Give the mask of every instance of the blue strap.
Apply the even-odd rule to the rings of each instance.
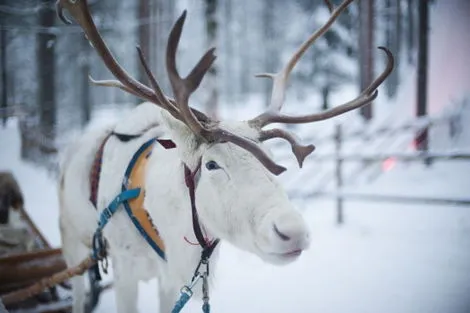
[[[192,290],[189,287],[185,286],[181,291],[180,297],[176,303],[171,313],[179,313],[183,308],[192,296],[193,294]]]
[[[126,190],[122,191],[119,195],[115,197],[113,201],[101,212],[98,224],[98,230],[102,230],[105,226],[109,220],[123,202],[137,197],[139,196],[141,190],[140,188],[136,188],[134,189]]]

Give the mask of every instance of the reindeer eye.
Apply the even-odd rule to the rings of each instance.
[[[205,165],[208,170],[213,170],[220,169],[220,167],[216,162],[211,160],[212,161],[208,161]]]

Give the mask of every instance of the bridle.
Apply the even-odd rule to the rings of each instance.
[[[195,201],[196,177],[201,168],[201,162],[200,160],[197,166],[194,171],[191,171],[187,165],[184,165],[185,183],[188,189],[190,198],[192,215],[192,221],[194,234],[199,244],[203,250],[202,252],[201,259],[207,259],[210,257],[220,240],[216,239],[210,242],[204,237],[201,226],[200,224]]]
[[[185,163],[184,165],[185,183],[188,189],[191,204],[192,220],[194,234],[198,242],[202,249],[200,260],[195,270],[190,283],[182,287],[180,292],[181,292],[179,300],[175,304],[172,313],[177,313],[181,311],[184,306],[189,300],[193,294],[193,289],[199,280],[202,279],[203,304],[202,309],[204,313],[210,313],[208,280],[209,272],[209,259],[220,241],[220,239],[218,238],[210,242],[204,238],[201,226],[199,220],[195,201],[196,181],[196,177],[201,168],[201,160],[199,160],[198,164],[194,171],[191,171]]]

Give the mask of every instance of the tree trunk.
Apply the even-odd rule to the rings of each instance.
[[[226,73],[225,84],[226,98],[228,103],[232,102],[233,98],[233,82],[236,76],[234,76],[234,69],[232,65],[234,61],[234,50],[232,30],[232,21],[233,7],[232,0],[225,0],[225,11],[224,18],[226,27],[225,38],[226,53],[225,64],[225,69]]]
[[[327,110],[329,107],[329,96],[330,90],[329,86],[324,86],[322,89],[322,110]]]
[[[402,49],[402,28],[403,30],[402,22],[403,18],[402,13],[402,7],[401,0],[395,0],[396,2],[396,8],[395,25],[396,41],[396,45],[397,53],[395,57],[400,57],[400,52]],[[398,75],[398,70],[397,72],[397,77]]]
[[[38,100],[40,123],[40,128],[42,135],[51,140],[55,137],[56,115],[55,80],[55,52],[56,36],[52,33],[45,31],[37,33],[37,56],[38,78]],[[48,29],[54,25],[56,15],[55,11],[50,9],[50,6],[54,4],[54,1],[46,0],[40,0],[38,22],[39,26]]]
[[[408,19],[407,40],[408,47],[407,54],[408,62],[410,65],[413,61],[413,54],[415,38],[415,28],[414,7],[414,1],[412,0],[407,0],[407,15]]]
[[[429,7],[428,0],[420,0],[418,3],[419,25],[418,52],[417,84],[417,116],[425,116],[427,113],[427,89],[428,55],[428,47]],[[419,133],[416,138],[416,145],[418,150],[427,150],[428,146],[428,132],[427,129]]]
[[[171,90],[169,80],[166,74],[165,55],[165,51],[167,44],[167,39],[174,22],[175,22],[175,5],[174,0],[162,0],[160,1],[151,1],[151,9],[152,13],[150,18],[152,19],[150,40],[150,49],[151,57],[148,59],[150,67],[155,74],[159,83],[163,90]]]
[[[373,51],[375,50],[373,46],[374,40],[374,25],[373,21],[374,17],[374,0],[360,0],[359,5],[359,10],[360,14],[359,18],[360,26],[359,34],[360,66],[360,84],[361,92],[370,84],[373,79],[374,69]],[[366,105],[360,108],[360,114],[367,120],[371,120],[373,115],[372,106],[373,102]]]
[[[150,44],[149,46],[150,38],[150,29],[149,25],[150,13],[150,7],[149,0],[138,0],[138,11],[137,18],[139,23],[138,32],[138,43],[145,57],[149,64],[150,68],[152,68],[151,63]],[[139,79],[141,82],[148,85],[148,79],[142,66],[138,56]]]
[[[275,29],[275,10],[273,1],[264,0],[264,7],[262,19],[263,19],[263,29],[265,45],[264,47],[265,53],[264,72],[274,73],[276,71],[277,59],[277,51],[278,51],[275,40],[276,36]],[[272,81],[269,79],[264,79],[265,105],[268,106],[270,102],[272,87]]]
[[[206,32],[207,34],[208,46],[217,46],[218,28],[217,16],[218,2],[217,0],[206,0],[205,16],[206,18]],[[217,79],[218,69],[215,63],[214,63],[209,70],[207,74],[208,85],[208,97],[206,105],[206,109],[210,117],[217,118],[218,114],[217,110],[218,102],[218,90]]]
[[[400,23],[400,5],[399,7],[400,0],[385,0],[386,8],[386,15],[387,19],[386,28],[386,46],[390,49],[394,56],[396,64],[400,64],[399,60],[400,54],[399,44]],[[399,70],[394,70],[390,75],[390,76],[384,83],[386,87],[386,90],[388,97],[393,97],[396,93],[398,88],[399,80]]]
[[[8,105],[8,86],[7,81],[8,83],[7,76],[7,59],[6,52],[7,54],[6,40],[7,30],[3,27],[3,23],[1,23],[0,26],[1,27],[0,32],[0,61],[1,73],[2,91],[1,106],[0,111],[2,112],[1,117],[2,115],[2,123],[5,127],[8,117],[8,113],[7,115],[6,109]]]
[[[149,25],[149,44],[151,48],[150,53],[148,57],[148,61],[150,62],[151,70],[154,71],[156,77],[159,77],[163,72],[159,69],[161,68],[160,63],[163,60],[160,60],[160,56],[164,56],[160,54],[160,40],[159,36],[165,36],[162,32],[161,26],[162,22],[161,15],[160,11],[162,6],[160,1],[151,1],[150,6],[150,19],[151,23]],[[159,80],[159,83],[162,84],[162,81]],[[160,86],[163,88],[163,85]]]
[[[250,81],[247,76],[248,73],[250,73],[250,69],[251,63],[249,51],[249,40],[247,39],[249,31],[248,24],[248,13],[247,4],[245,0],[239,1],[244,4],[241,7],[242,13],[241,15],[239,36],[242,38],[239,38],[239,56],[241,60],[241,68],[239,72],[240,86],[240,95],[244,96],[251,92],[250,85]]]
[[[90,82],[88,77],[90,72],[90,61],[89,57],[90,47],[87,39],[83,36],[81,36],[81,48],[82,52],[81,65],[81,74],[82,78],[81,87],[81,120],[82,126],[86,125],[90,121],[91,115],[91,110],[92,104],[91,106],[90,87]]]

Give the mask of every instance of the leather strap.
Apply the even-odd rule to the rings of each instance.
[[[208,260],[220,240],[218,238],[211,243],[206,241],[203,234],[199,221],[195,201],[195,177],[199,171],[201,167],[200,161],[198,165],[193,172],[188,168],[186,164],[184,165],[185,171],[185,182],[189,192],[190,197],[192,214],[193,230],[196,238],[199,244],[203,250],[202,255],[202,259]]]
[[[97,203],[98,189],[101,172],[102,160],[104,148],[107,141],[112,134],[113,133],[109,133],[104,139],[95,155],[95,158],[92,166],[90,172],[89,181],[90,179],[90,197],[89,199],[96,209],[97,207]]]

